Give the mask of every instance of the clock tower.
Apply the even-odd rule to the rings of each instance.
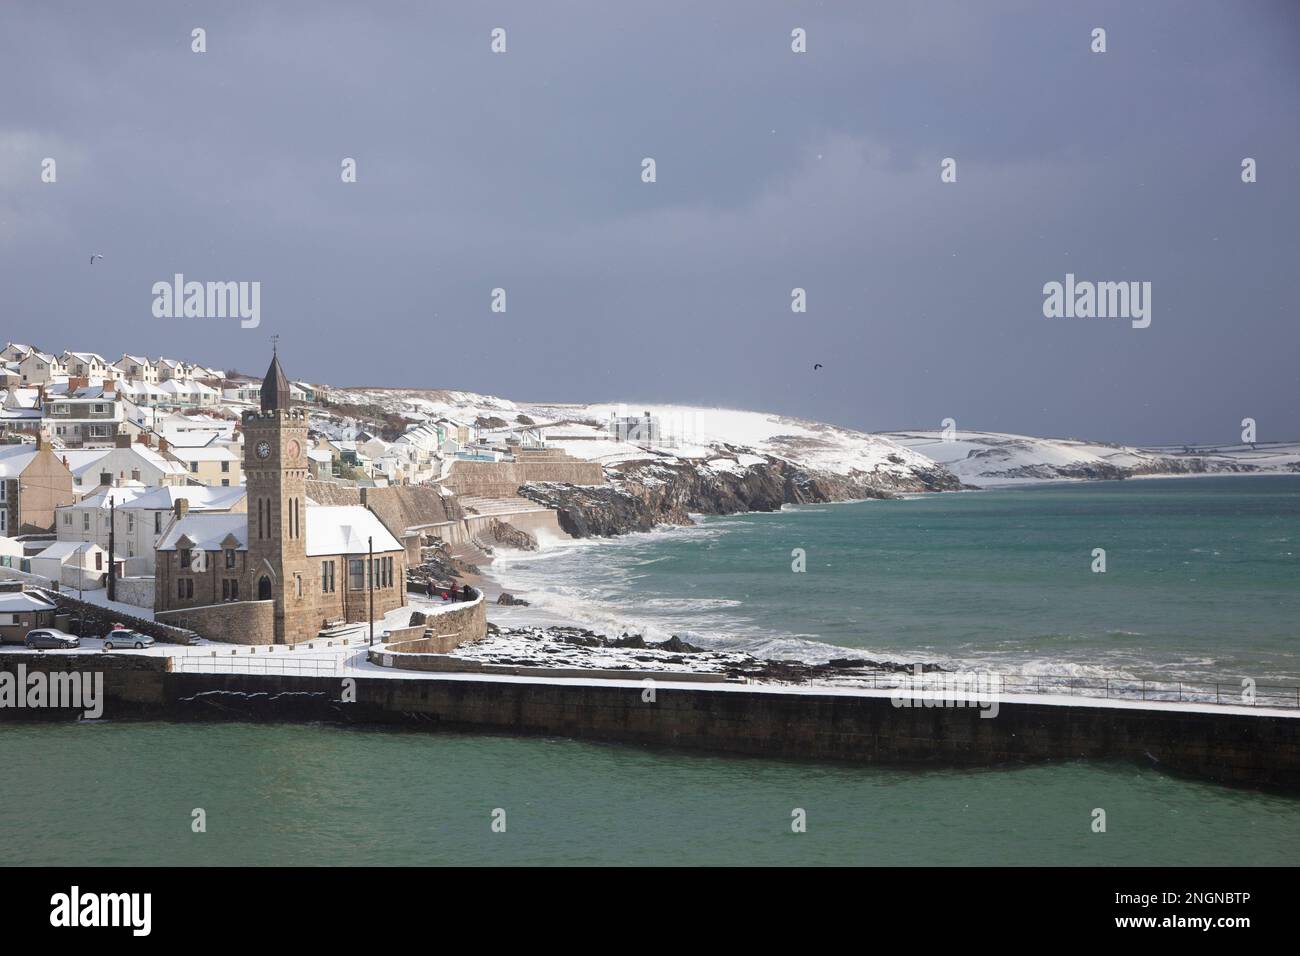
[[[316,633],[316,625],[303,630],[315,616],[313,603],[320,589],[319,579],[311,579],[306,550],[307,411],[291,406],[290,385],[275,353],[261,388],[261,411],[245,411],[242,420],[244,439],[244,470],[247,493],[248,594],[251,599],[274,603],[274,643],[291,643]]]

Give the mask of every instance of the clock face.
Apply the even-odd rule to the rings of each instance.
[[[271,444],[267,441],[263,440],[258,442],[255,450],[258,457],[262,459],[266,459],[270,457],[271,451]]]
[[[287,444],[286,448],[287,452],[287,456],[289,460],[297,460],[300,450],[300,443],[296,440],[290,440]]]

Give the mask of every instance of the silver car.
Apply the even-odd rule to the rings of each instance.
[[[129,647],[139,649],[150,647],[155,644],[155,639],[140,632],[124,628],[117,628],[104,635],[104,650]]]
[[[29,631],[25,638],[25,647],[33,649],[68,649],[81,647],[79,637],[65,633],[55,628],[41,628]]]

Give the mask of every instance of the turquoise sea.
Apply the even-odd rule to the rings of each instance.
[[[680,753],[557,739],[527,739],[309,725],[112,723],[0,724],[0,836],[8,864],[825,864],[1291,865],[1300,846],[1300,800],[1179,779],[1137,765],[1070,763],[971,771],[842,766]],[[696,528],[574,546],[498,562],[505,583],[544,603],[543,584],[556,614],[763,652],[829,657],[845,650],[906,660],[939,659],[1040,671],[1261,678],[1299,683],[1300,476],[1163,480],[1031,488],[822,506],[706,520]],[[1106,809],[1107,833],[1091,832],[1093,809]],[[1092,573],[1093,548],[1106,549],[1107,571]],[[807,833],[791,832],[791,813],[806,811]],[[790,570],[795,547],[806,552],[807,572]],[[206,833],[190,830],[194,809],[206,811]],[[496,809],[505,811],[506,833],[490,828]]]
[[[574,545],[497,561],[493,569],[512,590],[548,609],[606,629],[641,631],[659,638],[675,633],[701,644],[744,648],[759,654],[820,659],[848,654],[894,660],[957,663],[1014,672],[1149,677],[1164,680],[1215,679],[1300,684],[1300,475],[1155,479],[1039,486],[790,508],[777,513],[705,518],[693,528]],[[805,552],[806,572],[792,571],[794,549]],[[1098,548],[1105,550],[1105,573],[1093,572]]]

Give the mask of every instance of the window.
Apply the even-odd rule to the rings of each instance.
[[[108,437],[109,433],[109,429],[107,425],[91,425],[89,428],[90,437]]]
[[[335,593],[335,561],[323,561],[321,571],[322,593]]]
[[[136,481],[140,481],[140,473],[139,469],[133,469],[131,473],[131,480]]]
[[[103,570],[103,556],[102,552],[95,552],[95,570],[99,571]]]
[[[72,523],[72,512],[65,512],[63,515],[63,523],[65,527],[70,527]]]
[[[363,590],[365,587],[365,571],[366,561],[359,559],[351,559],[348,561],[349,573],[349,590]]]
[[[199,463],[196,461],[190,461],[190,471],[196,474],[199,469]]]
[[[221,479],[221,487],[229,487],[229,479]]]
[[[162,512],[155,512],[154,517],[154,534],[161,534],[162,526]]]
[[[179,578],[177,582],[178,586],[178,598],[183,599],[192,598],[194,592],[193,583],[193,579],[189,578]]]
[[[135,529],[135,515],[132,513],[127,513],[127,532],[133,533]]]
[[[107,406],[104,404],[98,404],[98,403],[93,406],[94,413],[99,414],[103,414],[105,411]]]
[[[236,549],[225,549],[225,567],[228,569],[234,569],[236,566]]]
[[[8,481],[0,481],[0,502],[6,501],[7,497]]]
[[[297,597],[300,598],[303,596],[303,587],[302,576],[299,574],[295,574],[295,592]]]
[[[191,550],[187,548],[183,548],[178,550],[180,565],[182,569],[189,569],[191,566]]]
[[[230,469],[230,461],[221,461],[221,473],[229,473]]]
[[[222,580],[222,599],[226,601],[234,601],[239,599],[239,584],[238,579],[231,579],[227,578]]]
[[[83,513],[83,531],[90,531],[90,513],[87,511]]]

